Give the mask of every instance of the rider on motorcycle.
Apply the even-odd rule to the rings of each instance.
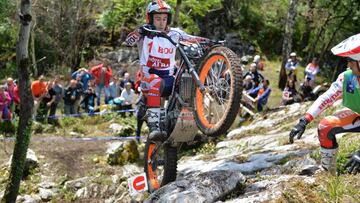
[[[326,109],[332,105],[335,101],[342,98],[343,99],[342,103],[345,108],[335,113],[334,115],[326,117],[320,121],[318,128],[318,133],[321,149],[320,147],[321,163],[323,168],[332,174],[336,174],[336,157],[338,149],[338,145],[335,134],[346,132],[360,132],[360,50],[360,33],[345,40],[331,49],[332,53],[338,56],[347,57],[348,61],[348,67],[352,70],[347,70],[340,74],[337,79],[326,92],[317,99],[306,113],[305,116],[301,118],[298,124],[294,127],[290,133],[290,142],[292,143],[295,136],[299,139],[305,130],[307,124]],[[360,171],[360,150],[354,154],[346,166],[349,167],[348,171],[356,173]]]
[[[171,20],[172,13],[171,8],[167,3],[161,0],[154,0],[147,6],[146,19],[146,24],[142,26],[137,30],[132,32],[127,36],[126,43],[131,46],[138,45],[140,55],[141,77],[141,90],[146,99],[148,124],[150,131],[149,138],[153,140],[162,140],[166,139],[166,133],[161,131],[161,118],[163,118],[165,114],[164,109],[160,108],[161,102],[161,96],[167,96],[171,94],[174,78],[176,72],[175,63],[176,47],[167,39],[156,35],[152,32],[148,32],[147,29],[160,31],[167,34],[175,42],[184,41],[184,40],[193,42],[197,41],[206,40],[203,38],[188,35],[183,31],[179,29],[169,27]]]

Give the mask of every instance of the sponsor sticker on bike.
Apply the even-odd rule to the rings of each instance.
[[[143,192],[148,190],[148,186],[145,173],[142,173],[142,174],[132,177],[128,179],[128,183],[130,195],[134,196],[135,195]]]

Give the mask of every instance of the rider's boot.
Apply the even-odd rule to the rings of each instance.
[[[336,160],[338,148],[332,149],[328,149],[321,147],[320,150],[321,159],[321,163],[322,167],[330,173],[330,174],[335,175],[336,175]]]
[[[150,131],[149,138],[150,140],[155,141],[164,141],[167,139],[167,135],[166,132],[161,130],[162,120],[165,116],[165,110],[164,110],[160,108],[149,108],[147,111],[147,115],[149,131]]]

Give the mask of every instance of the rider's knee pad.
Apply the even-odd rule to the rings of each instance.
[[[338,144],[336,140],[336,136],[335,135],[340,132],[342,128],[341,127],[336,125],[335,123],[331,121],[331,116],[329,119],[328,117],[321,120],[318,126],[318,135],[321,147],[329,149],[333,149],[338,147]]]

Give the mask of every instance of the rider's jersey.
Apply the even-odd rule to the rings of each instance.
[[[343,92],[343,88],[348,88],[344,86],[344,78],[345,74],[347,70],[339,75],[336,81],[332,83],[331,87],[315,101],[306,113],[306,117],[310,122],[314,118],[320,114],[326,109],[332,105],[336,100],[343,98],[343,96],[348,93],[347,92]],[[358,103],[360,99],[360,95],[357,95],[356,100],[357,98]],[[360,77],[356,77],[357,79],[358,85],[359,83]],[[343,104],[344,106],[348,106],[344,101],[343,99]],[[352,102],[356,102],[356,101],[350,101]],[[345,84],[347,86],[349,84]],[[356,87],[359,88],[359,86]]]
[[[163,70],[167,70],[171,73],[174,70],[176,62],[175,59],[176,51],[176,47],[169,40],[162,37],[147,35],[149,36],[144,36],[143,40],[143,44],[141,52],[140,65],[142,65],[144,70],[150,69]],[[199,41],[205,39],[203,38],[197,37],[186,34],[185,32],[177,28],[171,28],[167,34],[176,44],[180,41]]]

